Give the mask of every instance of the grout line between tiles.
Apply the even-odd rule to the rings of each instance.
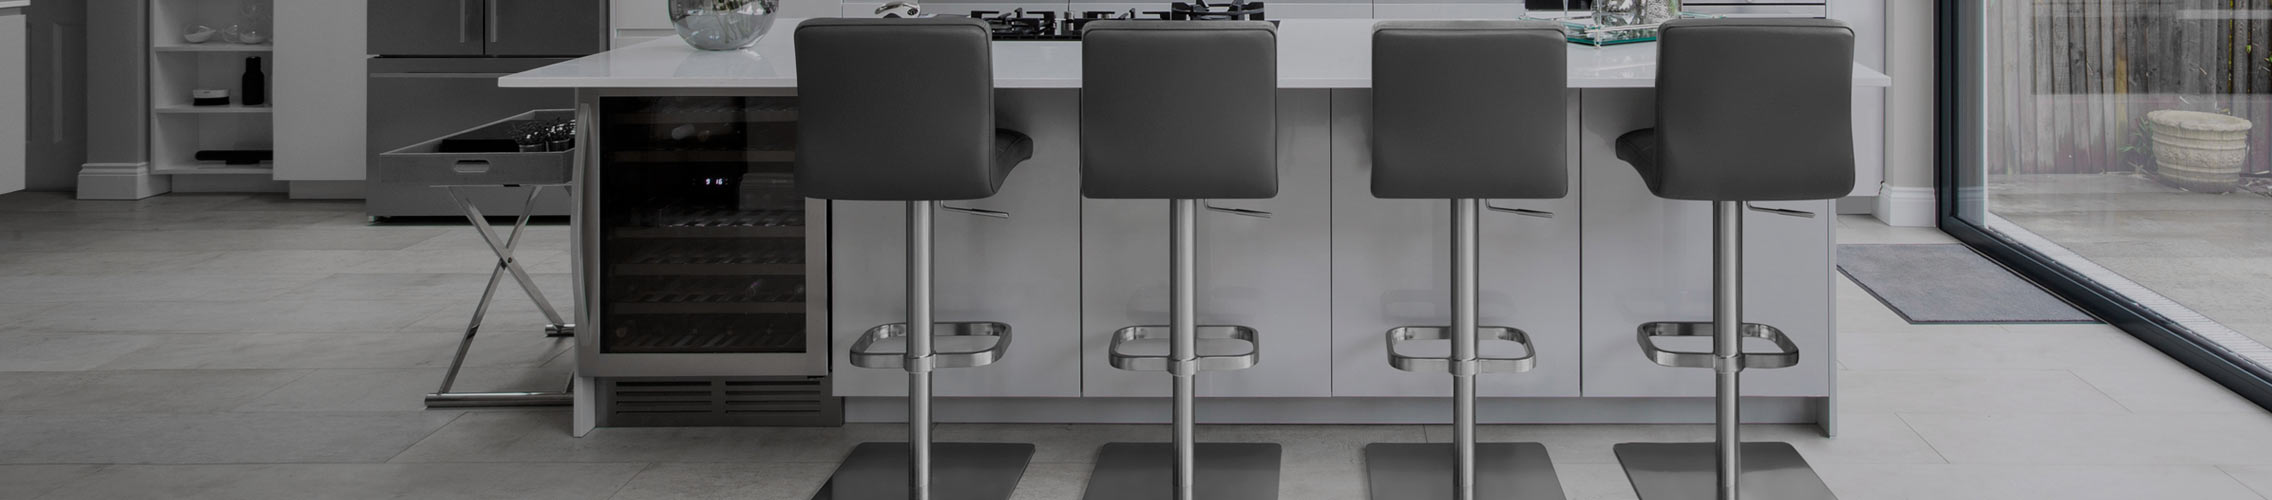
[[[2259,490],[2246,481],[2235,475],[2228,465],[2216,465],[2214,467],[2243,488],[2263,499],[2272,500],[2272,493]]]
[[[1921,440],[1920,441],[1927,445],[1929,450],[1933,451],[1943,464],[1954,464],[1944,453],[1941,452],[1931,439],[1915,428],[1913,423],[1908,420],[1906,414],[1897,412],[1892,415],[1903,423],[1904,427],[1908,429]]]
[[[404,454],[431,439],[460,420],[466,415],[473,412],[464,410],[455,410],[457,414],[419,439],[379,463],[394,464]]]
[[[612,500],[621,496],[624,489],[638,478],[654,468],[658,464],[654,462],[648,462],[639,470],[629,475],[608,494],[605,498]]]

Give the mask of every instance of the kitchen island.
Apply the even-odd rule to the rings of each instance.
[[[1448,204],[1439,201],[1374,199],[1369,193],[1370,20],[1285,20],[1279,30],[1280,195],[1272,200],[1225,200],[1221,205],[1276,213],[1270,219],[1201,216],[1198,316],[1203,324],[1244,324],[1260,330],[1262,362],[1253,369],[1200,376],[1202,423],[1408,423],[1448,421],[1447,376],[1396,371],[1388,365],[1383,333],[1392,327],[1448,323]],[[1506,200],[1495,205],[1551,213],[1553,217],[1487,217],[1483,220],[1482,323],[1528,331],[1538,352],[1535,371],[1481,378],[1482,422],[1659,423],[1711,421],[1712,384],[1700,371],[1659,367],[1641,356],[1634,328],[1645,321],[1706,320],[1710,305],[1709,204],[1659,200],[1612,150],[1617,135],[1653,124],[1654,45],[1569,46],[1570,107],[1560,111],[1569,123],[1570,197],[1558,200]],[[1167,312],[1167,202],[1082,199],[1078,187],[1078,94],[1081,56],[1078,42],[998,41],[993,44],[999,125],[1031,135],[1036,150],[993,198],[960,204],[1012,213],[1006,221],[944,214],[937,221],[937,309],[939,321],[997,320],[1014,326],[1017,338],[1004,360],[983,368],[937,372],[937,417],[944,422],[1165,422],[1165,376],[1110,368],[1104,352],[1111,333],[1122,326],[1164,323]],[[797,82],[789,18],[753,49],[703,53],[667,38],[503,78],[502,87],[578,88],[585,152],[579,156],[578,322],[580,372],[578,430],[609,424],[604,380],[647,377],[823,375],[849,421],[886,422],[903,419],[904,372],[852,368],[842,351],[868,327],[902,319],[903,208],[895,202],[810,202],[815,270],[803,287],[824,334],[799,357],[733,361],[625,364],[607,358],[602,240],[592,226],[608,189],[609,100],[688,96],[739,96],[792,104]],[[1761,203],[1820,215],[1811,219],[1752,214],[1746,222],[1746,320],[1780,327],[1805,353],[1796,367],[1747,373],[1745,415],[1754,422],[1817,422],[1831,429],[1834,365],[1831,202]],[[1856,86],[1890,86],[1888,77],[1856,65]],[[777,167],[794,155],[757,155]]]

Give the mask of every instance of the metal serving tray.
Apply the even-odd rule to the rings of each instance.
[[[471,129],[419,143],[379,155],[378,182],[440,187],[465,186],[565,185],[571,182],[575,150],[536,152],[442,152],[444,142],[506,138],[515,122],[568,120],[574,117],[574,110],[538,110],[512,116]]]

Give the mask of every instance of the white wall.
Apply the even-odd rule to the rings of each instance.
[[[1888,3],[1887,73],[1895,80],[1889,92],[1885,187],[1875,215],[1888,224],[1899,226],[1932,226],[1934,221],[1934,49],[1933,1],[1901,0]]]
[[[1855,149],[1857,173],[1855,190],[1848,196],[1871,197],[1879,196],[1886,156],[1884,121],[1886,110],[1886,90],[1879,88],[1858,88],[1855,92],[1854,113],[1857,137]],[[1856,32],[1856,62],[1881,72],[1886,70],[1886,0],[1832,0],[1829,4],[1829,17],[1847,22]]]

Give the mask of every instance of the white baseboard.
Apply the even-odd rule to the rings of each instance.
[[[84,200],[138,200],[170,192],[172,186],[169,178],[153,174],[147,162],[131,163],[88,163],[82,165],[77,184],[77,198]]]
[[[1876,217],[1890,226],[1901,227],[1935,227],[1936,208],[1935,204],[1936,196],[1935,189],[1930,187],[1904,187],[1884,185],[1877,199]]]

